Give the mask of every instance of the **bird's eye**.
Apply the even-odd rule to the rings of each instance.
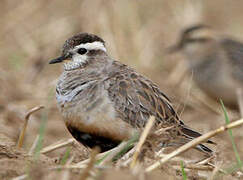
[[[80,48],[80,50],[79,48],[77,52],[81,55],[85,54],[87,51],[88,50],[84,48]]]

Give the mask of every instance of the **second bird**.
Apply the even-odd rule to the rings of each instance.
[[[227,37],[221,36],[217,34],[209,27],[205,25],[197,25],[186,28],[181,34],[180,39],[175,46],[171,47],[170,52],[182,51],[185,56],[187,61],[189,65],[189,69],[193,72],[193,77],[199,87],[203,90],[210,96],[217,100],[222,99],[224,103],[232,107],[237,107],[238,105],[237,95],[236,94],[237,90],[242,91],[243,89],[243,43],[237,41]]]

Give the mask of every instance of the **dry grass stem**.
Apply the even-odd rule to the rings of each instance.
[[[182,161],[186,163],[190,163],[191,162],[187,162],[189,161],[184,159],[185,158],[179,157],[174,157],[170,160],[176,162],[181,162]],[[159,155],[155,155],[159,158],[163,158],[167,156],[167,154],[161,154]]]
[[[134,147],[130,150],[122,157],[120,158],[116,164],[117,167],[128,167],[129,163],[130,164],[132,160],[132,155],[133,155],[135,151],[135,147],[137,146]]]
[[[189,164],[184,164],[184,168],[186,169],[193,170],[208,171],[212,171],[213,169],[213,167],[207,165],[203,165]],[[181,169],[181,166],[179,165],[174,165],[173,167],[180,169]]]
[[[47,169],[49,170],[53,170],[68,169],[83,169],[87,168],[87,164],[85,164],[83,165],[78,166],[74,165],[61,165],[53,166]],[[108,166],[106,165],[102,166],[98,165],[94,165],[94,168],[102,170],[110,168],[112,168],[112,166]]]
[[[80,179],[83,180],[87,179],[88,175],[89,177],[90,172],[92,169],[94,165],[96,160],[96,156],[100,151],[101,150],[97,147],[94,148],[94,150],[93,148],[90,156],[90,160],[87,166],[83,171]]]
[[[155,131],[155,134],[158,135],[159,135],[175,127],[173,126],[169,126],[171,127],[161,128]]]
[[[211,157],[204,159],[196,163],[199,165],[204,165],[209,163],[209,162],[213,157],[212,155]]]
[[[153,126],[155,121],[155,117],[153,116],[151,116],[148,121],[140,137],[138,144],[136,145],[135,152],[133,156],[133,159],[131,165],[130,163],[130,168],[134,168],[135,167],[138,156],[141,150],[141,148],[145,141],[150,131]]]
[[[124,148],[124,144],[126,144],[126,142],[121,143],[119,146],[118,146],[108,151],[98,154],[96,157],[98,159],[104,158],[104,156],[107,156],[106,158],[111,158],[109,157],[108,156],[111,154],[115,154],[120,151],[120,150]],[[82,167],[82,166],[87,164],[90,160],[91,159],[87,159],[85,160],[84,160],[74,165],[74,167]],[[109,155],[107,155],[108,153]]]
[[[26,174],[19,176],[12,179],[13,180],[23,180],[27,178],[28,177],[27,174]]]
[[[76,141],[75,140],[74,138],[71,138],[67,140],[63,140],[60,142],[55,143],[44,148],[39,152],[43,154],[44,154],[55,150],[72,144]]]
[[[63,71],[63,63],[48,65],[49,60],[62,54],[61,47],[68,38],[80,32],[96,34],[106,41],[107,54],[113,59],[120,61],[154,82],[159,89],[170,99],[176,113],[190,127],[201,132],[208,132],[224,125],[222,109],[219,102],[211,98],[196,83],[196,69],[190,66],[184,50],[168,54],[168,49],[181,43],[183,31],[193,25],[204,24],[210,27],[190,34],[194,37],[212,37],[216,39],[224,38],[239,42],[239,50],[243,41],[242,25],[243,11],[243,1],[211,0],[198,2],[191,0],[173,1],[132,1],[128,0],[118,1],[73,1],[67,5],[65,0],[45,2],[47,1],[20,0],[2,1],[0,8],[0,54],[1,58],[0,67],[0,179],[12,179],[16,180],[29,179],[80,179],[86,170],[86,180],[93,179],[128,179],[132,180],[159,179],[189,179],[241,179],[243,175],[234,158],[239,162],[238,153],[242,158],[243,152],[242,127],[232,130],[233,136],[228,137],[226,133],[217,135],[211,139],[219,144],[211,158],[195,150],[186,151],[175,145],[179,142],[183,143],[174,131],[175,126],[170,127],[159,125],[152,129],[145,140],[140,139],[145,127],[140,130],[136,140],[121,143],[113,149],[96,155],[96,161],[92,164],[90,159],[91,149],[85,147],[72,136],[61,119],[62,113],[58,109],[55,91],[59,77]],[[150,100],[145,108],[154,110],[155,115],[160,110],[162,106],[160,97],[152,98],[152,93],[158,90],[143,85],[139,88],[145,93],[138,92],[138,98],[126,99],[125,106]],[[243,118],[243,88],[236,97],[238,101],[236,109],[226,106],[230,119],[237,120]],[[231,49],[231,43],[220,46],[220,56],[231,59],[232,53],[237,59],[242,54],[237,52],[238,47]],[[112,81],[122,81],[136,83],[129,86],[135,86],[140,84],[132,74],[121,74],[122,76],[113,77]],[[66,109],[72,108],[70,103],[65,101],[73,95],[64,93],[62,98],[57,100],[68,104]],[[119,94],[108,94],[112,101],[120,100]],[[214,49],[210,47],[205,53],[210,55],[209,59],[217,56],[213,56]],[[150,170],[150,166],[158,161],[162,161],[163,165],[159,168],[160,163]],[[140,115],[129,111],[129,120],[133,119],[133,115]],[[76,85],[66,84],[76,92]],[[100,136],[108,134],[98,133],[95,128],[85,130],[96,131]],[[124,93],[117,85],[114,90]],[[95,77],[98,72],[90,75],[91,79]],[[118,126],[119,131],[125,132],[123,128]],[[238,145],[237,152],[235,147],[232,142]],[[106,86],[105,91],[113,90]],[[86,66],[81,69],[90,71]],[[83,93],[79,92],[75,100]],[[186,170],[186,175],[182,173],[182,169]],[[229,18],[234,19],[225,24]],[[77,109],[76,114],[83,113]],[[95,64],[100,72],[99,64]],[[94,115],[87,112],[88,117]],[[85,120],[77,117],[78,121]],[[93,167],[89,170],[90,162]],[[163,28],[160,24],[167,24]],[[113,116],[116,111],[108,115]],[[172,151],[179,149],[171,155]],[[149,170],[155,172],[145,173]],[[168,145],[163,145],[164,140]],[[199,54],[204,55],[202,50]]]
[[[146,169],[146,172],[150,172],[158,168],[163,164],[172,158],[180,154],[193,147],[194,147],[199,144],[206,141],[207,140],[212,137],[229,129],[237,127],[243,124],[243,119],[242,119],[235,121],[226,125],[222,126],[219,128],[215,130],[209,132],[197,138],[196,138],[182,146],[166,156],[157,162],[153,164]]]
[[[68,180],[70,176],[70,171],[69,170],[65,170],[62,175],[61,178],[62,176],[62,180]],[[71,164],[74,158],[74,156],[71,156],[66,163],[65,166],[67,166]]]
[[[196,170],[197,172],[196,177],[194,178],[191,179],[207,179],[207,177],[208,177],[210,172],[208,171],[210,170],[198,170],[194,169],[194,174]],[[184,167],[184,171],[187,173],[193,172],[193,169],[189,169]],[[181,171],[181,166],[172,166],[175,170],[180,171]]]
[[[218,171],[224,174],[227,174],[227,172],[221,168],[219,168]],[[218,167],[217,166],[209,162],[208,165],[212,166],[214,168]]]
[[[87,164],[84,165],[80,166],[82,165],[78,166],[74,165],[61,165],[53,166],[47,169],[49,170],[53,170],[68,169],[83,169],[87,167]]]
[[[220,169],[220,165],[216,165],[213,170],[211,176],[210,175],[209,180],[214,180],[216,175]]]
[[[209,166],[213,167],[207,163],[213,158],[213,156],[209,158],[198,161],[198,159],[188,159],[183,157],[177,156],[172,158],[171,157],[170,162],[177,163],[181,163],[182,160],[185,164],[194,164],[195,166],[206,165],[204,166]],[[157,158],[155,159],[162,158],[163,158],[167,156],[169,154],[165,154],[157,152],[155,156]]]
[[[18,148],[21,148],[23,144],[25,134],[28,123],[28,121],[31,115],[36,112],[39,111],[39,110],[44,108],[44,106],[39,106],[35,107],[28,111],[26,115],[25,116],[24,124],[19,137],[17,145]]]
[[[108,162],[109,162],[123,149],[124,149],[127,144],[127,142],[125,141],[123,142],[117,147],[113,149],[115,150],[111,151],[110,152],[105,158],[99,165],[103,165],[107,163]]]
[[[184,168],[195,170],[206,171],[212,171],[214,168],[213,167],[209,165],[205,165],[191,164],[186,164],[185,163]]]
[[[39,140],[40,136],[39,134],[38,134],[35,139],[34,142],[31,147],[28,153],[28,155],[33,155],[34,154],[34,150],[35,150]]]
[[[222,110],[221,112],[220,107],[218,103],[217,103],[202,92],[200,94],[203,96],[197,96],[199,95],[192,92],[191,94],[193,98],[194,99],[198,101],[196,102],[198,102],[212,112],[218,115],[221,115],[222,114]]]

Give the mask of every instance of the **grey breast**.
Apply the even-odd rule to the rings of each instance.
[[[56,97],[60,109],[64,118],[72,118],[72,116],[79,116],[83,119],[89,120],[92,115],[92,112],[103,109],[105,109],[107,97],[106,93],[103,87],[102,81],[98,75],[90,73],[88,74],[79,69],[72,71],[64,71],[59,80],[56,90]]]

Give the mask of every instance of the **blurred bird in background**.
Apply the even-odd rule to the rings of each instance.
[[[225,104],[231,107],[236,108],[241,101],[242,103],[242,99],[237,96],[237,92],[242,92],[243,86],[243,43],[228,37],[217,34],[211,27],[201,24],[197,24],[199,25],[194,25],[187,28],[182,31],[178,42],[173,46],[169,48],[169,53],[174,53],[179,51],[182,52],[185,57],[188,64],[189,71],[193,71],[193,78],[199,87],[211,97],[217,100],[222,99]]]

